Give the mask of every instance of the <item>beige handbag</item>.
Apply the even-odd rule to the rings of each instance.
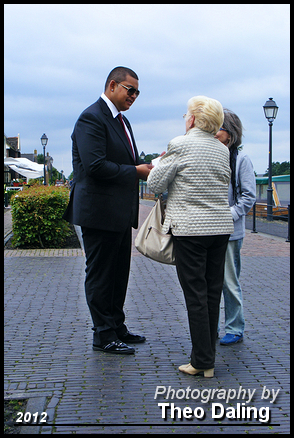
[[[141,227],[135,240],[135,245],[138,251],[145,256],[161,263],[170,264],[175,265],[175,258],[171,232],[166,234],[162,233],[162,228],[164,213],[164,203],[161,197],[159,198]]]

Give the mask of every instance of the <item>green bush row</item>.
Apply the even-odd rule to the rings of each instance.
[[[12,245],[18,247],[25,246],[47,248],[56,248],[61,247],[69,233],[69,225],[62,217],[68,203],[69,197],[69,191],[66,187],[43,186],[34,186],[26,190],[19,191],[12,197],[11,201],[13,228],[13,232]]]

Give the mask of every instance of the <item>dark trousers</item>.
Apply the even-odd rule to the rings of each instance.
[[[199,369],[209,369],[214,367],[215,357],[215,346],[217,334],[219,311],[219,306],[223,284],[225,255],[228,243],[229,235],[217,235],[213,236],[193,236],[185,237],[174,236],[174,241],[176,260],[176,266],[178,277],[184,293],[188,314],[189,325],[192,344],[191,363],[194,368]]]
[[[94,325],[93,330],[94,330],[93,343],[96,345],[103,345],[117,339],[128,330],[124,324],[125,316],[123,309],[128,282],[130,266],[131,248],[131,226],[123,233],[98,230],[90,228],[82,227],[82,231],[84,246],[86,257],[86,271],[85,288],[86,298]]]

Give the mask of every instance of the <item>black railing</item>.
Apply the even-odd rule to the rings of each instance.
[[[286,242],[290,242],[290,203],[288,206],[288,236]]]
[[[290,242],[290,203],[287,208],[287,215],[280,215],[276,217],[273,214],[273,219],[278,220],[276,219],[286,220],[288,223],[287,237],[286,242]],[[252,210],[252,218],[253,216],[252,225],[252,233],[258,233],[257,229],[256,228],[256,219],[257,215],[256,210],[256,203],[254,203]],[[271,224],[273,223],[271,222],[270,222]]]

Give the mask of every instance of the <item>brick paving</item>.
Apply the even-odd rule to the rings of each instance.
[[[4,208],[4,239],[11,233],[12,229],[12,220],[11,211],[10,207],[8,208]]]
[[[133,253],[126,307],[126,321],[131,331],[145,334],[147,343],[137,345],[135,355],[127,356],[110,355],[92,351],[92,325],[84,294],[84,278],[85,260],[82,250],[50,250],[46,253],[29,250],[5,250],[5,368],[4,397],[46,397],[47,424],[42,425],[39,433],[148,433],[152,434],[175,433],[223,433],[290,433],[289,377],[290,373],[289,354],[289,245],[284,239],[252,233],[247,229],[242,250],[242,264],[241,281],[243,289],[246,324],[243,343],[228,347],[217,345],[215,377],[210,379],[185,375],[178,371],[178,366],[188,361],[191,347],[186,311],[183,296],[174,267],[160,264],[143,257],[133,247]],[[187,387],[204,395],[222,390],[256,390],[253,399],[248,405],[243,399],[218,399],[216,395],[205,403],[199,398],[154,399],[157,386],[172,387],[180,396]],[[270,425],[255,419],[212,419],[212,403],[220,403],[227,409],[240,405],[256,407],[261,417],[267,407],[270,411]],[[205,418],[182,419],[170,419],[170,408],[166,420],[161,418],[161,409],[157,403],[173,403],[177,407],[203,408]],[[280,391],[274,404],[270,402],[271,398],[261,399],[266,390]],[[140,224],[150,211],[150,205],[140,205]],[[223,333],[223,313],[222,309],[221,337]]]

